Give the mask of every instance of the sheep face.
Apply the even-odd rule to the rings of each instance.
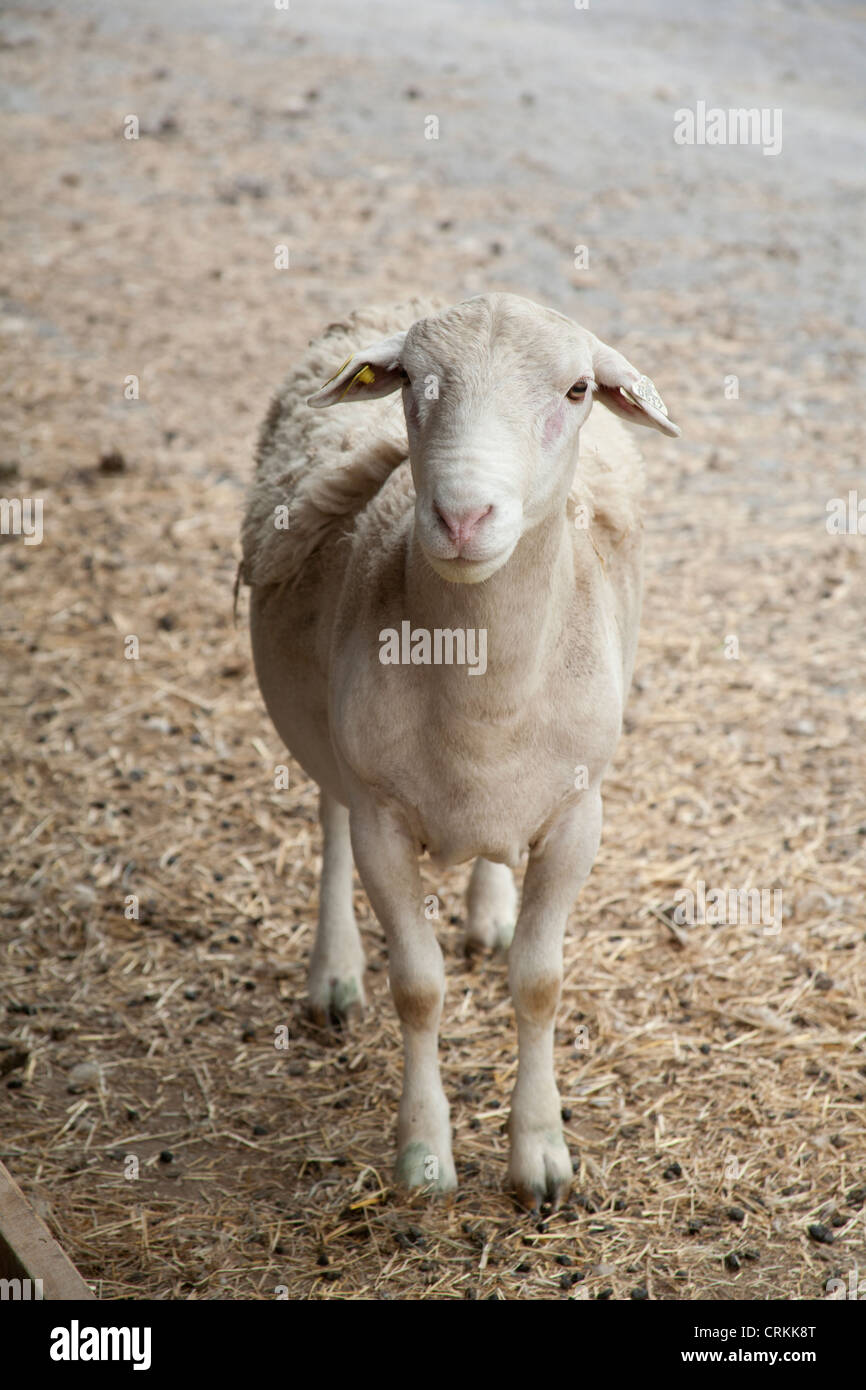
[[[431,566],[449,581],[468,583],[484,581],[507,562],[525,532],[563,509],[577,458],[578,433],[592,406],[593,367],[591,341],[584,331],[515,296],[490,296],[477,298],[435,317],[420,320],[408,330],[401,355],[403,400],[416,495],[415,536]]]
[[[486,580],[508,561],[524,534],[553,516],[562,516],[577,460],[579,432],[597,395],[620,415],[677,434],[654,387],[621,355],[571,320],[515,295],[495,294],[477,297],[412,324],[407,330],[353,356],[308,403],[316,406],[384,395],[401,388],[416,497],[415,538],[433,569],[452,583],[476,583]]]

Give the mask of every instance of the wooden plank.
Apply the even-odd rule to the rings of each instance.
[[[0,1162],[0,1279],[29,1279],[31,1283],[30,1297],[36,1299],[38,1286],[35,1281],[41,1279],[42,1297],[46,1300],[94,1300],[95,1296],[25,1197],[4,1165]]]

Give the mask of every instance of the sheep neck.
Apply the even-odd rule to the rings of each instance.
[[[553,644],[552,634],[560,634],[572,604],[575,580],[573,551],[566,515],[557,511],[523,535],[509,560],[488,579],[478,584],[449,583],[433,570],[424,556],[413,531],[409,538],[406,569],[406,613],[413,627],[431,631],[437,628],[486,629],[487,651],[498,672],[507,673],[512,681],[536,684]],[[470,687],[485,683],[469,681]]]

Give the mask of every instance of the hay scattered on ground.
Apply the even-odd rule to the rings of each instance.
[[[272,1298],[281,1285],[295,1298],[821,1298],[828,1277],[866,1268],[866,1081],[863,902],[866,825],[863,538],[827,535],[825,501],[857,485],[852,384],[860,341],[811,360],[792,406],[756,317],[733,334],[723,295],[638,293],[630,310],[656,329],[618,344],[654,374],[687,436],[680,445],[649,436],[648,582],[642,643],[625,736],[607,786],[604,844],[570,929],[555,1059],[576,1173],[574,1199],[559,1214],[522,1215],[503,1191],[507,1106],[517,1058],[503,959],[469,965],[460,956],[465,872],[427,879],[445,904],[440,933],[449,979],[440,1055],[453,1117],[460,1192],[448,1206],[402,1199],[390,1188],[401,1058],[381,934],[359,889],[356,902],[370,963],[368,1018],[352,1035],[324,1033],[305,1019],[304,994],[320,862],[314,788],[293,764],[289,790],[274,790],[273,768],[285,758],[256,691],[244,628],[230,621],[237,530],[255,427],[289,355],[351,295],[360,302],[426,289],[457,294],[473,276],[520,289],[518,254],[485,271],[476,246],[426,241],[423,285],[415,253],[427,191],[398,168],[391,179],[403,222],[379,208],[363,179],[323,179],[312,146],[294,139],[270,196],[237,181],[259,167],[275,58],[247,53],[233,67],[231,95],[217,91],[232,54],[220,40],[174,53],[204,73],[205,93],[171,107],[135,155],[104,133],[105,106],[122,117],[117,65],[127,62],[151,96],[167,86],[155,63],[72,18],[59,33],[35,15],[8,63],[39,101],[15,119],[5,212],[12,226],[5,283],[3,411],[16,433],[3,447],[3,494],[44,497],[44,543],[3,538],[2,975],[0,1118],[3,1157],[101,1298]],[[711,887],[781,889],[785,915],[777,935],[758,925],[680,926],[672,916],[676,892]],[[286,188],[299,242],[338,219],[341,239],[279,295],[266,260],[286,211]],[[311,55],[304,80],[326,100],[341,74]],[[748,386],[748,401],[723,402],[718,381],[726,362]],[[463,218],[485,224],[490,193],[461,190]],[[761,253],[745,249],[742,274],[761,290]],[[74,79],[79,89],[76,121],[58,121]],[[141,401],[123,401],[127,374],[140,376]],[[77,56],[64,77],[55,67],[60,44]],[[382,250],[373,265],[356,252],[373,236]],[[139,660],[123,657],[129,635],[139,639]]]

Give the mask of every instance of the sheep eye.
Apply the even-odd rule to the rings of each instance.
[[[566,394],[568,400],[575,401],[579,401],[584,399],[587,391],[588,384],[586,380],[579,380],[574,384]]]

